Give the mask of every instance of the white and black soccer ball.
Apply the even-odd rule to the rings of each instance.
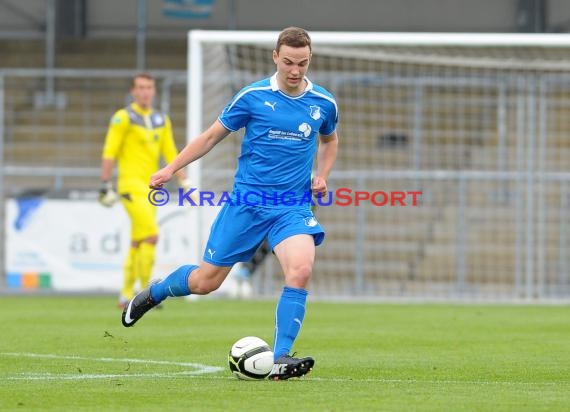
[[[273,352],[267,343],[262,339],[257,337],[249,336],[240,339],[232,345],[228,357],[228,361],[230,370],[237,378],[245,380],[257,380],[266,378],[270,372],[273,366]]]

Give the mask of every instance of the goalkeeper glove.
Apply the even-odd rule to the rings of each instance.
[[[179,185],[184,191],[184,193],[186,193],[192,189],[192,182],[187,178],[183,179],[178,180]],[[190,194],[190,197],[194,203],[199,204],[199,198],[196,190]]]
[[[101,204],[106,207],[111,207],[115,204],[118,199],[118,196],[114,189],[111,182],[103,182],[102,186],[100,190],[98,199]]]

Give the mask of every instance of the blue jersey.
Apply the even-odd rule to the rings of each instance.
[[[305,79],[308,84],[304,92],[297,96],[289,96],[278,89],[276,75],[252,84],[242,89],[225,108],[218,119],[225,128],[233,132],[245,127],[245,131],[234,182],[234,196],[238,193],[256,192],[266,194],[270,197],[274,194],[282,195],[287,192],[287,200],[300,201],[310,191],[311,173],[318,144],[318,134],[327,136],[335,132],[338,119],[338,108],[333,95],[323,88]]]

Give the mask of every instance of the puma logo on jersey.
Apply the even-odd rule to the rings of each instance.
[[[313,227],[317,225],[318,223],[318,221],[313,217],[309,217],[304,219],[305,225],[309,227]]]
[[[265,100],[264,105],[269,107],[272,108],[273,111],[275,111],[275,107],[277,102],[269,103],[271,102],[266,101]]]

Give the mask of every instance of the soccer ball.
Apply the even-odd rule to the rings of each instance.
[[[248,336],[240,339],[236,342],[232,346],[228,356],[228,361],[230,370],[237,378],[245,380],[257,380],[266,378],[270,372],[274,363],[272,350],[265,341],[257,337]]]

